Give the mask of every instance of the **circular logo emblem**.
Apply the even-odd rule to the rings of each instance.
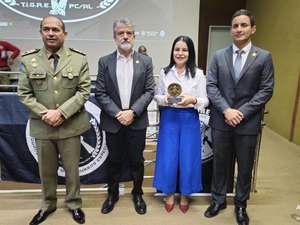
[[[168,86],[167,90],[169,95],[173,97],[177,97],[181,95],[180,94],[182,93],[182,88],[180,84],[176,83],[172,83]]]
[[[111,10],[115,6],[116,6],[119,0],[78,1],[73,0],[62,0],[28,1],[4,0],[0,0],[0,1],[4,6],[18,14],[29,18],[41,21],[46,15],[54,15],[62,17],[62,18],[65,23],[69,23],[83,21],[95,18],[104,14]]]
[[[100,110],[98,106],[88,100],[85,105],[86,109],[90,115],[90,122],[93,128],[83,134],[81,137],[81,150],[79,166],[79,175],[81,176],[86,175],[94,171],[102,165],[106,159],[108,155],[108,151],[105,140],[105,132],[100,130],[99,127],[100,119],[99,121]],[[29,122],[28,120],[26,130],[26,139],[28,147],[32,155],[38,163],[36,143],[34,138],[30,136],[29,131],[30,127],[29,126]],[[59,160],[58,176],[65,177],[65,172],[62,166],[61,160]]]
[[[199,116],[202,134],[201,136],[202,140],[202,163],[204,163],[213,159],[213,153],[211,135],[211,128],[209,127],[210,111],[209,109],[204,109],[199,112]]]

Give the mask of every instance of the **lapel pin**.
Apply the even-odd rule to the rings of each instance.
[[[256,57],[257,55],[256,51],[255,53],[254,51],[252,54],[253,57]]]
[[[136,64],[139,64],[139,60],[136,60]]]

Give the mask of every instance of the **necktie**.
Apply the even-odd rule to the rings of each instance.
[[[54,72],[56,70],[58,62],[59,56],[58,55],[54,53],[55,54],[52,54],[53,62],[53,66]]]
[[[238,78],[239,78],[242,67],[242,60],[241,56],[244,51],[242,50],[237,50],[236,52],[237,56],[235,61],[234,66],[235,77]]]

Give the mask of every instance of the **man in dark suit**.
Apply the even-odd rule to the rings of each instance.
[[[65,24],[60,18],[53,16],[47,16],[40,22],[40,33],[44,43],[44,47],[27,52],[22,55],[22,69],[18,84],[18,94],[21,101],[29,110],[30,122],[30,134],[34,137],[36,142],[39,165],[39,170],[42,186],[43,201],[40,209],[29,224],[36,225],[41,223],[52,213],[56,210],[57,204],[57,195],[56,197],[58,161],[60,155],[66,176],[66,194],[65,203],[77,223],[81,224],[85,223],[85,214],[81,208],[82,204],[82,200],[80,196],[80,180],[78,168],[81,147],[80,140],[80,135],[90,128],[89,117],[84,105],[90,94],[90,77],[88,64],[86,54],[72,48],[65,47],[64,42],[68,34],[65,29]]]
[[[113,23],[113,34],[117,47],[116,51],[99,59],[98,72],[96,83],[96,91],[95,96],[100,105],[101,111],[100,122],[100,126],[106,133],[106,141],[109,152],[108,158],[109,162],[108,195],[102,207],[101,212],[105,214],[111,212],[115,204],[119,198],[119,183],[124,162],[128,159],[133,181],[133,185],[132,194],[136,212],[142,214],[146,214],[146,205],[142,197],[143,192],[142,187],[144,172],[144,161],[143,152],[145,147],[146,129],[149,124],[147,111],[147,107],[154,97],[154,84],[152,64],[152,59],[133,50],[133,45],[135,37],[135,28],[128,18],[120,18]]]
[[[218,51],[214,55],[209,69],[207,85],[208,96],[212,104],[211,109],[210,125],[212,128],[212,138],[214,155],[212,185],[212,194],[213,204],[209,206],[204,215],[208,217],[216,216],[220,210],[227,207],[226,201],[227,183],[228,177],[230,172],[229,168],[235,155],[238,167],[238,171],[236,187],[236,193],[234,199],[236,218],[238,225],[249,225],[249,218],[246,211],[247,201],[249,199],[251,184],[251,178],[257,140],[257,136],[261,128],[261,120],[265,104],[269,101],[272,96],[274,84],[274,72],[271,54],[266,51],[256,47],[251,42],[251,37],[255,32],[254,18],[248,10],[239,10],[232,16],[230,33],[233,39],[233,45]]]

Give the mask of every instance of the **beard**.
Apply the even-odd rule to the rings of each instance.
[[[133,46],[132,43],[128,42],[124,42],[120,44],[119,47],[121,49],[125,51],[131,50]]]

